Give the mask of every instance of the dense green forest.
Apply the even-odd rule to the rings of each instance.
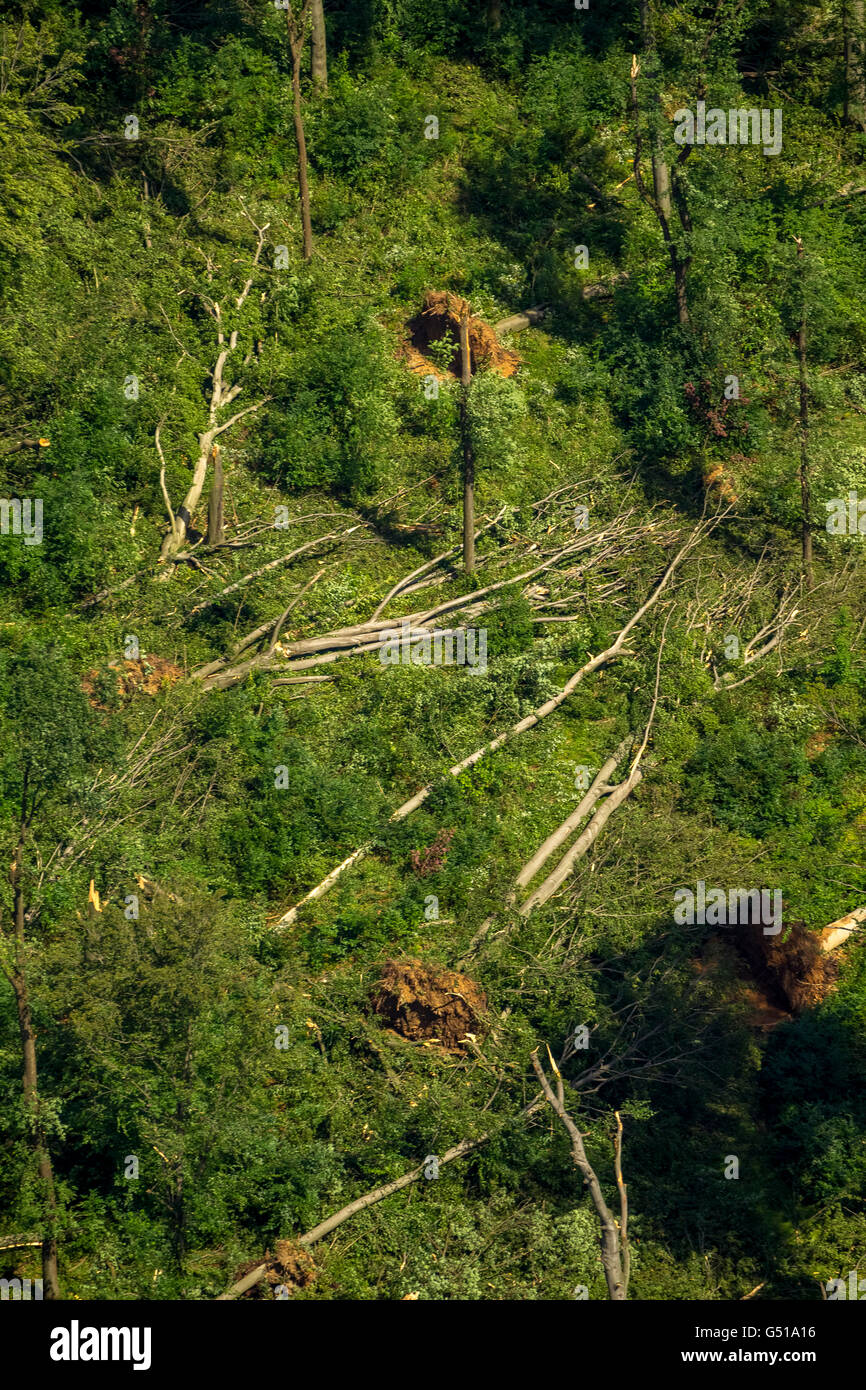
[[[863,0],[486,0],[37,0],[4,4],[0,23],[0,1094],[0,1276],[43,1279],[45,1296],[68,1299],[523,1300],[819,1300],[866,1261],[866,745],[866,25]]]

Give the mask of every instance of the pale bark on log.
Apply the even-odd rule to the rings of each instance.
[[[198,436],[199,453],[194,470],[192,482],[181,506],[173,517],[174,524],[163,540],[159,560],[164,561],[176,554],[184,542],[193,516],[199,504],[207,473],[207,466],[215,439],[247,415],[256,412],[271,398],[268,397],[238,412],[227,421],[217,426],[212,425]],[[211,413],[212,419],[220,404],[236,397],[242,387],[232,388],[222,400],[216,395],[216,388],[212,397]]]
[[[224,598],[240,589],[253,580],[287,563],[321,543],[330,540],[346,537],[359,528],[355,526],[341,533],[328,533],[315,538],[283,556],[279,557],[247,575],[224,589],[212,599],[206,601],[189,610],[191,617],[213,606]],[[243,645],[249,645],[246,640]]]
[[[789,629],[801,612],[799,607],[793,606],[797,599],[797,591],[788,586],[783,596],[775,616],[756,633],[743,647],[740,660],[743,668],[754,665],[780,646]],[[727,671],[719,675],[713,665],[714,690],[733,690],[753,679],[756,673],[738,679],[734,671]]]
[[[611,790],[608,781],[633,742],[630,736],[622,742],[612,756],[607,759],[576,809],[543,843],[519,873],[515,881],[515,887],[526,887],[553,852],[563,844],[588,814],[592,811],[600,796]]]
[[[611,646],[586,662],[557,694],[503,733],[448,769],[447,774],[455,777],[504,745],[506,741],[533,727],[559,708],[584,678],[622,655],[629,634],[658,600],[678,567],[713,523],[701,522],[671,561],[655,588],[620,631]],[[375,842],[369,841],[360,846],[326,877],[274,923],[274,930],[280,930],[292,924],[303,906],[322,897],[344,873],[371,850]],[[389,817],[389,823],[401,821],[422,805],[433,790],[432,782],[411,797]]]
[[[380,602],[371,617],[371,621],[378,619],[391,600],[399,594],[407,590],[414,580],[418,579],[434,569],[445,560],[460,552],[460,546],[454,546],[400,579]],[[494,519],[476,531],[474,537],[475,542],[483,534],[497,524],[505,512],[504,506]]]
[[[585,855],[612,814],[631,794],[642,778],[639,765],[647,747],[658,703],[662,652],[665,644],[667,628],[673,610],[671,608],[664,624],[657,654],[654,690],[649,716],[640,746],[634,758],[628,775],[624,782],[612,788],[608,787],[609,794],[605,802],[595,811],[589,824],[555,869],[519,908],[520,915],[528,916],[535,907],[543,904],[553,895],[572,872],[575,864]],[[618,764],[631,741],[626,739],[617,749],[611,760]],[[546,844],[556,841],[561,844],[568,835],[560,832],[566,828],[562,826]],[[603,769],[596,781],[601,791]],[[569,826],[576,820],[573,815],[564,825]]]
[[[545,903],[571,874],[577,861],[585,855],[612,814],[632,792],[643,777],[639,768],[634,768],[627,779],[613,790],[595,813],[586,829],[552,872],[519,908],[520,915],[526,917],[537,907]]]
[[[316,1243],[348,1219],[396,1192],[416,1182],[424,1175],[426,1161],[399,1178],[375,1189],[352,1202],[297,1239],[296,1244],[306,1248]],[[227,1301],[239,1297],[257,1284],[267,1274],[268,1264],[263,1262],[218,1297],[216,1301]],[[472,1140],[463,1140],[437,1159],[440,1166],[466,1155],[487,1141],[495,1131],[491,1130]],[[518,1118],[527,1117],[542,1107],[540,1095],[522,1109]]]
[[[862,924],[866,923],[866,907],[862,907],[855,910],[830,924],[820,932],[821,949],[825,952],[829,952],[846,943],[851,939],[852,935],[862,930]]]
[[[488,606],[485,600],[489,595],[535,577],[556,565],[560,560],[604,539],[607,533],[603,532],[565,547],[531,570],[446,601],[432,609],[388,619],[377,618],[313,638],[299,639],[287,645],[285,655],[299,671],[316,665],[330,664],[344,656],[356,655],[377,650],[384,635],[405,623],[409,625],[409,635],[413,638],[439,633],[442,638],[463,629],[434,629],[428,625],[445,614],[464,609],[467,616],[480,614]],[[214,599],[205,601],[191,610],[190,616],[199,613],[259,575],[284,563],[317,543],[313,541],[284,557],[279,558],[225,589]],[[193,678],[204,679],[226,670],[226,660],[219,659],[193,672]],[[235,657],[268,629],[266,625],[247,636],[235,650]],[[250,670],[262,661],[256,657],[249,666]],[[317,538],[325,540],[334,538],[335,534]],[[349,535],[356,527],[340,534]]]
[[[546,315],[546,309],[542,306],[536,306],[520,312],[498,322],[494,326],[494,332],[498,335],[509,333],[514,334],[522,331],[543,321]]]
[[[4,1237],[0,1237],[0,1250],[15,1249],[29,1247],[42,1246],[42,1236],[31,1233]]]

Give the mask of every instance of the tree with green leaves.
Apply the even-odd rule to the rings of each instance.
[[[45,1298],[60,1297],[57,1242],[58,1206],[47,1119],[51,1112],[40,1093],[34,990],[40,950],[40,927],[45,889],[51,877],[63,872],[81,847],[70,824],[76,791],[83,791],[94,734],[92,712],[71,671],[50,652],[35,648],[5,660],[0,673],[4,754],[0,760],[0,803],[3,819],[3,836],[10,861],[6,899],[0,910],[0,968],[14,995],[21,1045],[24,1121],[38,1175],[38,1201],[43,1232],[42,1263]],[[86,819],[76,832],[87,838]]]

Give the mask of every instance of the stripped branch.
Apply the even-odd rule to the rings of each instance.
[[[510,728],[448,769],[447,774],[455,778],[488,755],[496,751],[510,739],[534,727],[561,706],[585,678],[624,654],[629,634],[658,601],[678,567],[716,522],[701,521],[667,567],[662,577],[649,596],[623,627],[612,644],[578,669],[560,691]],[[371,840],[357,848],[323,880],[275,922],[275,929],[280,930],[292,924],[303,906],[324,896],[337,880],[372,849],[375,842]],[[434,788],[432,782],[413,795],[389,817],[389,823],[402,821],[423,804]]]
[[[425,1173],[426,1161],[397,1179],[385,1184],[358,1198],[297,1239],[296,1244],[308,1249],[351,1217],[419,1180]],[[268,1264],[264,1261],[218,1297],[217,1301],[233,1300],[255,1286],[267,1274]],[[463,1140],[438,1158],[439,1167],[464,1156],[485,1143],[499,1129],[489,1131],[474,1139]],[[525,1118],[542,1108],[541,1096],[537,1096],[520,1111],[518,1118]]]

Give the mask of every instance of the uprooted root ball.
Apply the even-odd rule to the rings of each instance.
[[[437,971],[416,960],[392,961],[385,965],[372,1006],[377,1015],[395,1032],[405,1039],[416,1041],[431,1041],[448,1050],[458,1050],[470,1034],[477,1038],[486,1032],[487,999],[480,987],[465,975],[446,970]]]

